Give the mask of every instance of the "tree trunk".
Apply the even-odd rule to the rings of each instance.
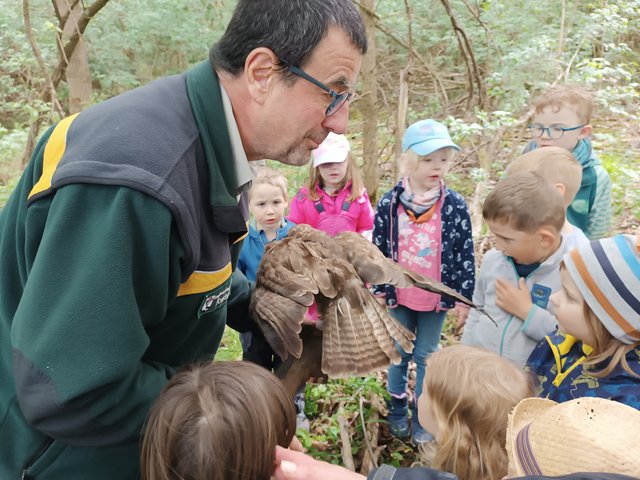
[[[78,42],[69,59],[66,71],[66,79],[69,93],[68,106],[68,110],[70,114],[76,113],[82,111],[84,107],[90,104],[92,91],[92,80],[89,65],[88,56],[83,35],[80,35]],[[63,51],[60,47],[69,41],[70,38],[74,33],[79,32],[78,21],[83,13],[83,5],[81,1],[74,4],[68,0],[53,0],[61,18],[68,18],[62,27],[61,41],[59,43],[59,53],[61,60],[65,60]]]
[[[376,46],[375,42],[376,20],[374,15],[375,5],[374,0],[362,0],[360,10],[363,17],[367,33],[368,49],[363,58],[361,72],[363,96],[359,109],[362,115],[363,121],[363,180],[371,201],[376,204],[379,175],[378,164],[379,160],[377,136],[378,125],[377,98],[377,82],[375,69],[376,63]]]
[[[58,36],[59,61],[51,74],[44,62],[31,27],[29,9],[29,0],[23,0],[23,16],[25,28],[25,33],[44,76],[46,80],[42,87],[40,95],[41,99],[52,103],[53,110],[61,116],[65,113],[60,105],[56,94],[58,86],[70,65],[70,61],[74,56],[74,51],[82,40],[82,36],[89,22],[110,0],[96,0],[92,3],[87,5],[79,0],[52,0],[56,15],[61,30],[66,31],[64,27],[68,24],[73,25],[64,37]],[[22,166],[26,165],[30,158],[38,136],[40,127],[47,118],[46,113],[40,113],[31,126],[23,155]],[[74,95],[80,99],[79,104],[88,103],[91,95],[91,79],[89,73],[88,93]],[[89,72],[86,52],[78,58],[86,62],[86,72]],[[80,8],[79,13],[70,21],[74,8]],[[86,88],[86,83],[82,83]]]
[[[403,166],[401,161],[402,155],[402,141],[406,128],[406,120],[408,109],[408,92],[409,88],[408,83],[408,78],[410,69],[410,65],[408,65],[400,71],[399,78],[399,86],[398,105],[396,118],[394,154],[395,158],[395,165],[394,180],[399,180],[403,173]]]

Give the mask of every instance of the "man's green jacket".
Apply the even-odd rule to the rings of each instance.
[[[209,63],[203,63],[185,74],[163,79],[109,100],[59,122],[42,137],[6,207],[0,213],[0,479],[133,479],[139,476],[139,446],[143,423],[150,407],[174,370],[186,362],[212,359],[219,344],[229,309],[246,316],[250,287],[245,278],[233,273],[247,222],[246,195],[240,190],[218,80]]]

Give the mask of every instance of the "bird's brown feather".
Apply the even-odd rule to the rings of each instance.
[[[445,285],[406,269],[384,256],[378,248],[359,234],[346,231],[333,238],[306,225],[298,225],[292,229],[286,239],[268,244],[260,266],[251,308],[253,316],[260,325],[275,352],[284,359],[290,354],[298,358],[304,346],[298,336],[307,306],[311,305],[311,298],[315,298],[324,327],[322,345],[322,371],[333,377],[363,375],[388,366],[390,362],[398,363],[401,359],[397,346],[411,353],[415,336],[390,316],[386,308],[380,305],[367,288],[367,284],[391,284],[399,288],[418,287],[436,293],[449,296],[467,305],[474,306],[470,301]]]

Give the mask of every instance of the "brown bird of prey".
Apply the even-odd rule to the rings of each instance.
[[[305,313],[315,299],[323,325],[322,340],[322,371],[333,378],[351,375],[363,375],[388,366],[390,362],[398,363],[401,359],[394,340],[407,352],[412,352],[414,335],[389,315],[386,308],[379,303],[367,288],[367,284],[390,284],[400,288],[415,286],[437,293],[454,297],[457,301],[473,306],[469,300],[442,284],[405,269],[382,254],[378,248],[358,233],[348,231],[332,237],[307,225],[299,225],[290,230],[286,238],[268,244],[257,273],[256,287],[253,294],[250,311],[275,353],[285,361],[291,355],[299,359],[303,351],[303,342],[300,336]]]

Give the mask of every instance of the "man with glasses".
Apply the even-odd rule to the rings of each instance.
[[[363,22],[351,0],[240,0],[224,35],[211,49],[209,60],[181,75],[165,78],[92,107],[53,126],[43,136],[14,193],[0,215],[0,441],[0,478],[121,479],[138,477],[138,442],[148,409],[174,371],[186,362],[213,358],[226,322],[241,330],[248,330],[249,283],[234,272],[248,217],[246,193],[251,181],[250,162],[267,158],[293,165],[303,165],[329,132],[343,134],[366,40]]]
[[[580,188],[573,201],[567,210],[567,218],[571,224],[579,228],[592,240],[604,237],[609,233],[612,218],[611,197],[611,181],[609,175],[594,152],[589,138],[592,128],[590,124],[593,107],[592,95],[583,87],[573,84],[562,84],[553,87],[542,93],[534,102],[535,111],[533,121],[528,127],[532,140],[525,148],[525,152],[535,148],[560,147],[571,152],[582,166],[582,180]]]

